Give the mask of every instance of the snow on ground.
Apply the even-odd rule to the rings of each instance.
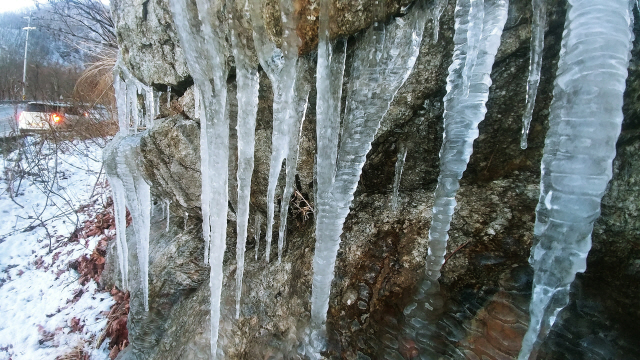
[[[0,158],[0,360],[41,359],[55,359],[69,353],[75,348],[81,348],[93,359],[108,359],[107,339],[99,350],[94,346],[106,327],[106,315],[114,303],[109,292],[99,292],[93,280],[82,286],[78,281],[78,272],[69,269],[69,263],[84,255],[90,256],[100,237],[68,241],[76,228],[95,215],[106,200],[101,186],[94,186],[101,172],[101,148],[88,142],[72,141],[59,142],[57,148],[53,142],[42,140],[40,136],[29,136],[18,140],[21,147]]]

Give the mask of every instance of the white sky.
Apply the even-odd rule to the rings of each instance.
[[[0,13],[10,11],[15,11],[27,8],[35,8],[35,0],[0,0]],[[101,0],[101,2],[105,4],[109,4],[109,0]],[[46,0],[37,0],[41,3],[46,3]]]
[[[34,8],[34,1],[32,0],[0,0],[0,13],[2,12],[13,11],[19,10],[25,8]]]

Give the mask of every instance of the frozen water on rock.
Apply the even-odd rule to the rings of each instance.
[[[531,319],[518,359],[529,359],[531,354],[540,344],[553,324],[558,313],[568,302],[569,288],[577,273],[586,270],[586,259],[591,246],[591,235],[594,222],[600,215],[600,202],[612,174],[612,161],[615,156],[615,145],[621,129],[623,96],[625,88],[632,41],[632,8],[628,0],[611,0],[604,3],[599,0],[569,0],[568,9],[549,119],[549,127],[543,151],[540,200],[536,209],[535,238],[530,260],[534,270],[533,293],[530,308]]]
[[[114,68],[114,87],[116,94],[120,132],[126,135],[130,133],[132,127],[135,134],[140,126],[148,128],[153,125],[153,121],[158,112],[155,103],[157,95],[151,86],[147,86],[134,77],[122,62],[121,57],[119,57]],[[139,107],[138,95],[142,95],[143,99],[144,108]]]
[[[295,92],[299,66],[307,66],[298,62],[306,61],[302,58],[298,59],[298,49],[300,42],[296,32],[297,21],[292,1],[285,1],[280,2],[282,20],[283,42],[279,49],[270,39],[264,25],[261,0],[254,0],[251,5],[251,19],[253,26],[254,45],[261,65],[271,81],[274,95],[273,104],[273,118],[272,147],[267,194],[266,259],[269,263],[275,207],[275,193],[278,179],[283,161],[287,160],[287,177],[295,176],[299,133],[300,129],[299,108],[300,99],[308,96]],[[282,234],[279,238],[278,246],[280,260],[284,239]],[[283,197],[283,205],[289,200]],[[290,154],[293,148],[297,154]],[[285,186],[285,193],[291,189]]]
[[[465,61],[465,65],[462,71],[462,79],[463,95],[468,95],[472,79],[471,78],[475,68],[483,34],[484,16],[484,0],[471,0],[467,1],[458,1],[456,5],[462,7],[459,11],[467,11],[468,17],[467,32],[466,30],[467,39]],[[498,44],[500,38],[498,36]],[[458,10],[456,9],[456,14]]]
[[[214,358],[217,353],[217,345],[220,314],[220,301],[223,278],[223,257],[226,245],[226,231],[228,200],[229,119],[226,107],[228,67],[226,62],[229,52],[225,38],[227,27],[226,22],[221,22],[217,15],[224,3],[212,3],[206,0],[196,0],[197,10],[184,0],[170,0],[170,8],[190,72],[199,91],[202,110],[200,143],[201,155],[203,235],[205,242],[205,263],[210,263],[211,313],[211,353]]]
[[[114,206],[114,217],[116,225],[116,245],[120,270],[122,279],[122,288],[124,292],[129,289],[128,284],[128,250],[126,238],[126,202],[124,186],[122,182],[117,176],[117,171],[112,167],[105,163],[107,170],[107,177],[112,190],[112,195]]]
[[[231,18],[230,23],[230,29],[233,55],[235,60],[236,71],[238,111],[237,127],[238,149],[238,159],[237,182],[238,186],[237,219],[237,235],[236,258],[237,265],[236,278],[236,319],[240,313],[240,305],[248,224],[251,187],[251,180],[254,167],[255,132],[258,103],[259,78],[258,71],[258,65],[251,62],[251,55],[238,37],[236,29],[240,27],[239,21],[246,20],[249,15],[249,5],[246,1],[240,14],[244,18]],[[231,13],[235,15],[232,9]]]
[[[398,206],[399,188],[402,174],[404,166],[407,153],[407,148],[404,144],[400,143],[398,146],[398,151],[397,158],[395,166],[395,173],[393,186],[392,205],[392,210],[396,211]]]
[[[311,304],[311,334],[309,334],[310,353],[316,354],[322,349],[324,341],[324,330],[327,313],[331,283],[334,276],[335,262],[344,222],[349,210],[366,157],[379,126],[396,92],[410,74],[418,54],[426,20],[424,1],[419,1],[411,12],[402,18],[393,19],[386,24],[374,25],[366,31],[354,52],[351,68],[350,79],[347,90],[347,101],[338,150],[329,149],[331,143],[338,135],[334,133],[325,135],[325,149],[318,153],[318,164],[328,168],[334,159],[323,159],[335,153],[335,170],[325,172],[318,168],[317,174],[327,178],[318,178],[316,234],[316,243],[313,264],[313,282]],[[317,90],[335,92],[338,88]],[[342,61],[340,56],[336,56],[337,62]],[[333,93],[331,97],[336,100],[337,94]]]
[[[431,20],[433,23],[433,32],[432,43],[437,43],[439,35],[440,19],[448,3],[448,0],[434,0],[431,6]]]
[[[126,207],[131,212],[133,230],[136,242],[144,301],[145,312],[149,310],[148,299],[149,238],[151,205],[150,188],[144,179],[138,165],[141,155],[139,149],[141,135],[125,136],[120,132],[104,150],[104,161],[106,174],[111,179],[114,193],[114,204],[116,208],[116,224],[117,238],[122,249],[119,253],[123,255],[120,261],[121,270],[127,265],[126,254]],[[124,280],[128,271],[123,270],[123,285],[128,284]],[[124,208],[123,199],[127,204]]]
[[[532,0],[532,20],[531,31],[530,60],[529,73],[527,83],[526,105],[523,117],[523,124],[521,140],[521,149],[527,149],[527,139],[531,122],[539,83],[542,64],[542,60],[544,45],[544,37],[546,26],[546,17],[547,7],[546,0]]]
[[[427,277],[434,281],[438,279],[446,251],[448,232],[456,204],[455,198],[462,175],[466,168],[473,149],[473,143],[478,135],[478,125],[484,119],[491,81],[490,76],[496,52],[499,46],[503,27],[507,18],[508,0],[486,0],[482,26],[469,23],[470,0],[459,0],[456,7],[453,62],[450,66],[447,81],[447,93],[444,99],[444,138],[440,153],[440,172],[435,193],[432,222],[429,232],[429,243],[426,265]],[[474,38],[479,36],[466,35],[471,31],[477,31],[478,27],[482,32],[481,41],[478,49],[472,50],[479,54],[472,72],[468,73],[467,78],[463,75],[469,64],[465,61],[470,45],[467,40],[470,36]],[[470,93],[466,94],[465,84],[467,80],[471,81],[468,87]]]

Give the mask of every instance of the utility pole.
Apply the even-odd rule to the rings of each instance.
[[[29,34],[29,30],[32,30],[36,28],[34,27],[30,27],[31,14],[27,17],[23,17],[27,19],[28,19],[28,26],[23,28],[23,30],[27,30],[26,36],[25,47],[24,63],[23,70],[23,83],[22,100],[24,101],[26,97],[26,78],[27,58],[28,42]]]

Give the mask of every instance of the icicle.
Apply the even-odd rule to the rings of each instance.
[[[188,216],[189,216],[188,212],[185,212],[184,217],[184,228],[185,232],[187,230]]]
[[[156,114],[156,115],[160,114],[160,100],[161,92],[157,91],[154,88],[153,91],[153,96],[154,110],[154,114]]]
[[[448,0],[434,0],[431,10],[431,14],[432,18],[431,19],[433,23],[433,32],[432,43],[437,43],[439,35],[440,19],[448,3]]]
[[[269,261],[275,208],[275,191],[282,164],[285,159],[292,158],[289,153],[292,148],[297,146],[297,134],[299,130],[295,125],[298,112],[296,108],[300,94],[296,94],[294,90],[296,83],[298,58],[297,54],[300,41],[296,32],[295,11],[291,0],[280,2],[281,9],[283,34],[282,49],[277,48],[269,38],[262,17],[262,10],[259,2],[251,6],[251,18],[254,30],[254,42],[259,61],[272,83],[274,96],[273,105],[273,117],[272,147],[267,194],[266,260]],[[288,163],[287,169],[295,170],[295,164]],[[279,256],[282,250],[279,246]]]
[[[395,166],[395,172],[393,188],[392,203],[392,210],[396,212],[398,205],[399,189],[401,178],[406,157],[407,153],[407,148],[404,144],[400,143],[398,147],[398,151],[397,158]]]
[[[631,23],[633,14],[628,0],[609,0],[604,7],[601,0],[569,0],[568,8],[549,119],[549,127],[543,152],[540,197],[536,211],[535,238],[530,260],[534,270],[533,292],[530,307],[531,320],[518,359],[529,359],[531,352],[537,349],[552,326],[559,311],[568,303],[569,288],[577,273],[586,270],[586,258],[591,246],[591,235],[594,223],[600,214],[600,202],[612,174],[612,164],[616,151],[615,147],[623,119],[622,108],[632,41]]]
[[[282,258],[282,253],[285,242],[288,211],[291,197],[294,191],[294,186],[299,150],[299,142],[303,121],[306,115],[311,84],[310,80],[303,76],[308,73],[308,62],[304,59],[299,59],[296,72],[297,76],[294,92],[294,101],[292,101],[292,108],[289,116],[294,118],[290,120],[291,126],[289,130],[289,147],[287,151],[285,174],[285,185],[283,192],[280,210],[279,239],[278,237],[278,263],[280,263]]]
[[[129,132],[129,122],[127,114],[127,95],[126,84],[123,80],[121,76],[120,65],[120,57],[114,68],[114,80],[113,84],[116,97],[117,112],[119,125],[119,132],[126,136]]]
[[[507,18],[508,0],[492,0],[487,2],[487,9],[482,28],[483,41],[480,46],[480,55],[473,70],[468,76],[473,80],[469,87],[470,93],[466,97],[463,74],[467,66],[464,62],[466,52],[468,48],[466,33],[473,30],[465,22],[470,7],[459,4],[470,0],[460,0],[455,13],[455,26],[453,63],[449,68],[447,83],[448,91],[444,99],[444,137],[440,155],[440,173],[435,194],[432,222],[429,232],[429,245],[426,265],[428,278],[435,281],[439,278],[441,266],[444,262],[448,237],[448,231],[456,203],[455,197],[462,175],[465,170],[473,149],[473,143],[478,135],[478,125],[484,118],[486,111],[485,105],[487,100],[491,83],[490,76],[496,52],[499,46],[503,27]]]
[[[259,85],[258,64],[251,63],[251,55],[238,37],[239,22],[247,19],[240,18],[233,20],[233,10],[231,10],[230,30],[231,34],[232,49],[236,66],[238,113],[237,123],[238,155],[237,183],[238,188],[237,219],[237,235],[236,258],[237,263],[236,280],[236,318],[239,318],[246,245],[247,231],[249,219],[249,211],[252,175],[254,166],[255,131],[258,106],[258,95]],[[245,2],[242,14],[248,17],[249,5]]]
[[[114,217],[116,225],[116,244],[122,280],[122,290],[125,291],[129,290],[128,285],[128,249],[126,239],[126,209],[125,190],[121,180],[114,175],[117,173],[115,170],[114,164],[107,164],[105,163],[108,173],[107,177],[112,189],[114,212]]]
[[[201,134],[200,138],[201,156],[203,234],[205,241],[205,263],[210,263],[211,313],[211,358],[217,357],[217,345],[220,316],[220,301],[223,278],[223,258],[226,246],[226,233],[228,202],[229,121],[226,106],[228,69],[227,64],[228,51],[225,36],[226,27],[215,15],[225,3],[221,2],[212,3],[206,0],[196,0],[197,14],[193,13],[194,9],[184,0],[170,0],[170,6],[189,70],[201,94],[201,105],[204,111],[203,117],[200,122]]]
[[[458,0],[456,5],[462,7],[461,11],[468,11],[468,20],[466,36],[467,37],[467,41],[465,57],[465,65],[462,71],[462,83],[464,96],[468,95],[470,86],[472,81],[471,77],[477,62],[477,57],[479,52],[480,42],[483,33],[484,11],[484,0]],[[461,26],[464,26],[461,21]]]
[[[150,86],[144,86],[145,108],[145,127],[150,128],[153,124],[153,122],[156,116],[155,110],[154,97],[153,88]]]
[[[546,0],[532,0],[532,4],[533,16],[531,28],[530,63],[527,85],[526,105],[523,117],[523,124],[521,140],[521,149],[527,149],[527,139],[528,135],[536,98],[542,64],[542,59],[544,44],[544,36],[546,25],[546,13],[547,9]]]
[[[255,258],[257,261],[259,252],[259,247],[261,232],[261,223],[262,219],[260,214],[258,213],[257,213],[254,218],[254,236],[256,243],[256,247]]]
[[[165,200],[166,216],[166,232],[169,232],[170,224],[170,202],[169,200]]]
[[[366,157],[381,121],[387,111],[396,92],[410,74],[418,55],[426,19],[424,2],[419,0],[413,10],[404,17],[395,19],[385,25],[373,26],[367,30],[354,52],[348,88],[346,108],[335,168],[330,173],[336,172],[333,183],[318,190],[316,230],[316,242],[313,263],[313,282],[311,304],[311,351],[319,352],[323,345],[325,324],[329,302],[330,287],[334,274],[335,262],[343,226],[351,204]],[[320,165],[330,163],[333,159],[320,159],[333,153],[329,143],[324,143],[323,148],[329,151],[318,152],[318,187],[332,179],[321,179],[320,176],[326,176]],[[317,136],[322,143],[328,139],[335,139],[336,134]],[[325,87],[320,87],[318,91],[325,91]],[[335,92],[331,97],[336,98]],[[330,91],[337,91],[337,87]]]
[[[166,94],[167,100],[167,109],[170,109],[171,107],[171,92],[172,90],[170,85],[169,87],[168,85]]]
[[[138,165],[141,155],[139,151],[140,136],[125,136],[120,132],[104,151],[104,160],[107,175],[113,180],[114,189],[117,194],[114,198],[119,209],[116,227],[120,233],[119,237],[122,245],[126,247],[126,220],[122,213],[126,214],[126,207],[124,210],[122,200],[126,199],[127,207],[131,213],[133,229],[136,240],[140,272],[140,279],[143,292],[143,300],[145,311],[149,311],[148,298],[149,238],[151,205],[150,188],[144,179]],[[119,194],[124,192],[124,199]],[[123,255],[126,253],[123,248]]]

